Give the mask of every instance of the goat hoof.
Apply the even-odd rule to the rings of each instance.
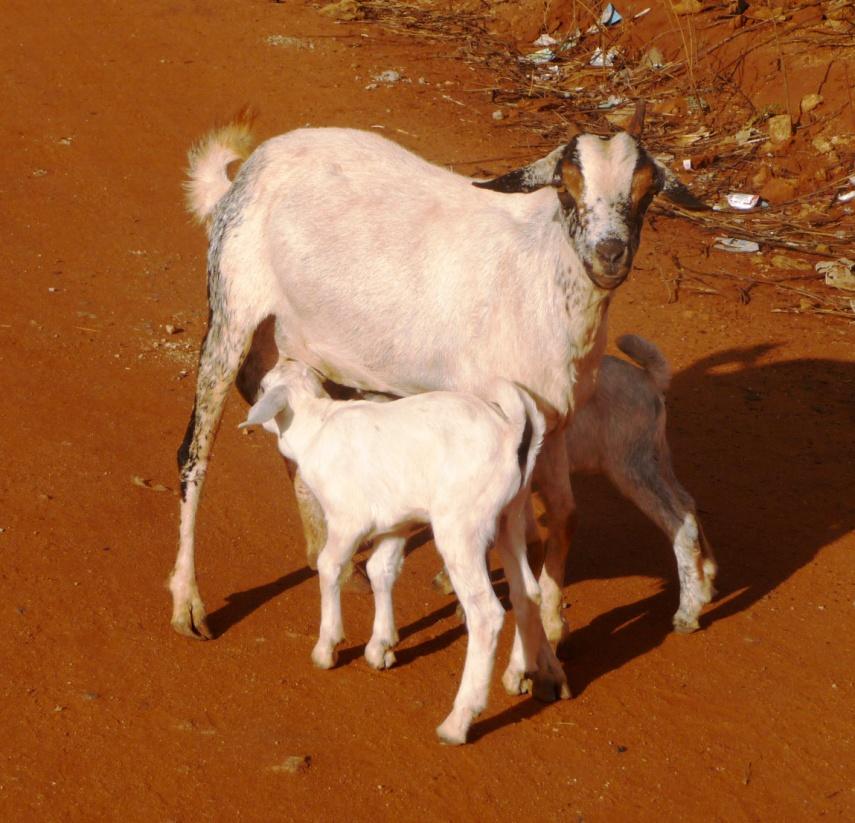
[[[315,666],[321,669],[331,669],[337,664],[338,652],[334,647],[318,644],[314,649],[311,656],[312,661]]]
[[[466,743],[467,734],[465,730],[461,732],[455,725],[447,720],[437,727],[436,732],[442,744],[452,746],[462,745]]]
[[[678,615],[674,615],[673,624],[675,633],[685,635],[693,633],[700,628],[697,618],[691,619]]]
[[[174,615],[171,622],[173,629],[181,635],[198,640],[208,640],[213,639],[213,634],[207,623],[204,607],[200,601],[196,604],[190,604],[178,615]]]
[[[508,694],[513,695],[522,695],[530,692],[532,687],[532,678],[523,672],[515,669],[507,668],[502,677],[502,684]]]
[[[571,695],[569,686],[565,678],[552,675],[535,675],[532,682],[532,696],[540,702],[549,703],[557,701],[555,700],[568,699]]]
[[[392,667],[396,661],[396,657],[393,651],[387,645],[379,644],[373,646],[369,643],[365,651],[365,659],[371,667],[377,670],[383,670]]]

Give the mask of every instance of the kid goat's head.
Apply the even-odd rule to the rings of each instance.
[[[638,245],[644,215],[654,196],[660,193],[685,208],[699,210],[709,208],[691,194],[668,169],[649,155],[639,142],[643,119],[643,106],[639,106],[628,130],[607,139],[591,134],[579,134],[544,158],[492,180],[473,183],[478,187],[511,193],[531,192],[549,185],[556,189],[571,237],[589,278],[599,288],[610,290],[621,284],[628,274]]]

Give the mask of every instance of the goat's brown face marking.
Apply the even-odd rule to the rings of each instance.
[[[562,164],[561,173],[561,186],[577,204],[582,202],[584,190],[584,180],[580,169],[573,161],[565,159]]]
[[[658,184],[655,166],[646,156],[641,161],[634,172],[630,190],[630,204],[631,214],[636,215],[644,203],[646,205],[658,189]]]

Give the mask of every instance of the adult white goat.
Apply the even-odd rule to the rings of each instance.
[[[517,644],[502,682],[516,693],[529,673],[535,695],[569,696],[565,675],[546,638],[537,610],[541,592],[526,559],[525,510],[530,490],[530,479],[544,431],[544,419],[526,392],[500,378],[484,388],[487,400],[457,392],[427,392],[389,403],[331,400],[313,371],[301,363],[286,360],[264,376],[262,398],[251,408],[245,425],[260,424],[277,435],[281,454],[298,464],[301,474],[321,505],[327,524],[327,539],[318,559],[321,594],[321,628],[311,659],[321,668],[331,668],[336,662],[336,647],[344,636],[339,593],[340,573],[364,539],[379,540],[367,566],[375,598],[375,625],[364,656],[377,669],[392,665],[397,637],[392,606],[392,589],[402,563],[405,539],[415,525],[430,521],[439,550],[466,615],[469,638],[463,674],[453,710],[436,731],[445,743],[465,743],[470,724],[486,705],[498,636],[504,614],[489,577],[485,556],[494,539],[502,557],[517,625]]]
[[[560,610],[567,547],[565,535],[572,503],[561,424],[592,390],[605,341],[604,322],[612,292],[627,276],[638,244],[644,212],[659,191],[688,207],[704,207],[627,132],[606,139],[581,133],[539,162],[483,185],[429,163],[374,133],[338,128],[297,130],[264,142],[246,160],[232,183],[226,174],[229,163],[247,156],[251,141],[248,123],[238,120],[213,132],[190,152],[188,205],[209,230],[208,272],[209,326],[201,351],[194,408],[178,456],[181,481],[180,546],[169,585],[173,596],[172,627],[189,637],[210,637],[195,577],[194,542],[195,517],[209,456],[227,393],[245,358],[243,392],[254,402],[259,378],[281,355],[304,362],[335,381],[355,388],[406,395],[440,388],[476,392],[496,375],[521,384],[536,398],[554,431],[546,436],[534,477],[547,509],[550,532],[541,582],[546,633],[556,643],[566,630]],[[276,353],[251,347],[255,330],[274,317]],[[640,133],[643,110],[630,131]]]

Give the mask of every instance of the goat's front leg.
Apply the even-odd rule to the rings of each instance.
[[[496,543],[499,550],[508,583],[511,602],[516,622],[514,644],[509,664],[502,677],[503,686],[510,694],[521,694],[530,690],[535,697],[546,702],[571,696],[562,666],[549,644],[539,614],[541,599],[540,589],[528,563],[525,539],[526,529],[525,509],[528,505],[528,491],[524,496],[510,505],[502,519]]]
[[[556,647],[567,639],[569,631],[561,612],[566,561],[575,517],[575,503],[569,477],[569,468],[563,431],[555,431],[546,436],[535,467],[534,480],[544,504],[548,530],[543,567],[539,579],[542,599],[541,614],[545,631],[550,642]]]
[[[402,567],[406,538],[395,536],[381,539],[367,563],[367,572],[373,590],[375,601],[375,612],[372,636],[365,650],[365,657],[370,666],[376,669],[388,668],[394,664],[396,659],[392,649],[398,642],[398,634],[395,623],[393,606],[392,589]]]
[[[181,492],[179,548],[168,585],[173,598],[172,627],[182,635],[199,639],[210,639],[212,634],[207,624],[204,604],[198,590],[195,572],[195,520],[211,448],[220,422],[228,390],[235,377],[249,343],[253,328],[244,316],[237,318],[219,305],[212,313],[210,324],[201,351],[194,407],[178,455]]]

